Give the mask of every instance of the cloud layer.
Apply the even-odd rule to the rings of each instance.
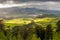
[[[14,7],[18,7],[22,8],[23,7],[24,8],[28,7],[29,8],[33,8],[31,7],[36,8],[37,8],[45,10],[60,10],[60,2],[52,2],[52,1],[40,2],[36,1],[38,2],[34,1],[36,2],[27,2],[15,4],[17,3],[10,1],[4,4],[0,4],[0,8],[7,8]]]
[[[1,3],[7,1],[14,1],[17,2],[15,1],[19,2],[23,2],[34,1],[60,1],[60,0],[0,0]]]

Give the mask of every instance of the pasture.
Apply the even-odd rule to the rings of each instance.
[[[55,32],[56,28],[56,24],[59,19],[53,18],[40,18],[42,19],[38,18],[34,18],[34,22],[38,24],[38,25],[42,25],[42,27],[47,28],[45,27],[49,24],[51,24],[53,29],[54,29],[53,32],[54,30],[53,36],[53,40],[60,40],[60,33]],[[32,18],[27,18],[29,19],[25,18],[27,19],[21,18],[20,19],[16,19],[8,20],[4,20],[5,25],[5,29],[10,29],[11,30],[14,26],[18,25],[19,26],[24,26],[22,25],[31,23]],[[5,37],[3,33],[4,32],[0,32],[0,40],[16,40],[16,37],[13,37],[12,39],[12,35],[9,35],[12,33],[8,32],[7,34],[9,34]],[[28,40],[41,40],[35,36],[37,35],[35,34],[33,34],[32,39],[31,39],[29,35],[27,39]],[[23,40],[20,35],[19,33],[18,36],[18,40]],[[9,28],[9,26],[10,26],[10,27]]]

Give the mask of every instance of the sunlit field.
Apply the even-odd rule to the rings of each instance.
[[[48,24],[52,24],[52,28],[54,29],[53,32],[54,30],[53,36],[53,40],[60,40],[60,33],[55,32],[56,28],[56,24],[59,19],[55,18],[33,18],[34,22],[38,24],[39,25],[41,25],[45,28]],[[11,29],[15,26],[17,25],[20,26],[24,26],[22,25],[31,23],[32,18],[19,18],[21,19],[16,19],[8,20],[4,20],[5,25],[5,29]],[[16,37],[12,37],[14,38],[10,37],[13,35],[10,35],[9,31],[7,34],[9,34],[5,37],[3,33],[1,31],[0,33],[0,40],[17,40]],[[35,36],[37,35],[35,34],[33,34],[32,39],[30,39],[30,36],[28,36],[27,40],[41,40]],[[18,40],[23,40],[21,37],[21,36],[18,35]],[[9,28],[7,27],[10,26]]]
[[[59,19],[56,18],[34,18],[32,19],[32,18],[20,18],[20,19],[4,20],[4,22],[5,24],[9,24],[7,26],[15,26],[15,25],[20,25],[20,26],[25,24],[28,24],[31,23],[31,20],[34,20],[34,22],[40,25],[40,24],[44,26],[48,25],[50,23],[52,24],[52,26],[56,26],[55,24],[56,24],[56,23]],[[53,25],[54,24],[54,25]]]

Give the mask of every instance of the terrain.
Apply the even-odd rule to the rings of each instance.
[[[60,11],[55,11],[57,10],[53,11],[55,10],[45,10],[34,8],[23,8],[17,7],[14,7],[10,8],[1,8],[0,11],[0,18],[10,19],[15,18],[29,18],[36,17],[40,15],[40,16],[44,17],[44,15],[47,17],[59,17],[60,13]],[[42,14],[42,15],[41,16],[41,14]]]

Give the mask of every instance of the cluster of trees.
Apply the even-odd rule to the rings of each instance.
[[[9,35],[12,35],[12,38],[15,36],[17,40],[18,40],[18,37],[17,37],[19,33],[20,35],[23,40],[27,40],[28,36],[29,38],[29,40],[31,40],[34,33],[35,35],[36,33],[37,38],[40,38],[42,40],[49,40],[49,39],[53,40],[53,30],[51,24],[48,24],[45,30],[41,25],[36,24],[33,20],[32,20],[30,24],[26,24],[22,26],[16,26],[11,29],[5,29],[4,21],[2,20],[0,20],[0,32],[3,32],[6,37],[8,33],[12,33]],[[56,30],[56,32],[60,32],[60,20],[59,20],[56,25],[57,25]],[[8,28],[10,27],[9,25]]]

